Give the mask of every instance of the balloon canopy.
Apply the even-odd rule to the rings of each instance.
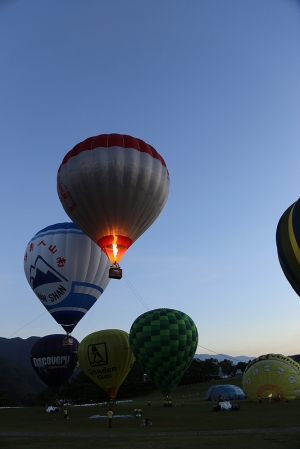
[[[113,134],[104,134],[89,138],[78,144],[66,154],[58,170],[57,181],[58,194],[63,207],[67,214],[107,255],[112,263],[118,263],[131,244],[141,236],[160,214],[167,200],[170,180],[168,171],[164,160],[153,147],[141,140],[127,135]]]
[[[52,334],[39,339],[32,347],[30,357],[32,366],[35,372],[48,387],[52,389],[57,389],[62,387],[67,382],[74,372],[78,365],[77,354],[79,343],[75,338],[66,336],[61,334]]]
[[[221,395],[223,400],[230,400],[245,399],[246,397],[243,390],[239,387],[234,385],[214,385],[216,386],[211,386],[207,391],[205,396],[205,400],[208,400],[217,401],[219,398]]]
[[[113,399],[116,397],[118,389],[127,376],[134,362],[134,357],[130,348],[128,334],[124,330],[111,329],[95,332],[85,337],[79,345],[78,354],[79,363],[83,371]]]
[[[266,354],[255,359],[247,366],[242,378],[243,389],[248,399],[254,402],[258,402],[260,398],[266,397],[277,398],[280,396],[280,400],[291,400],[300,397],[300,365],[291,358],[278,354]]]
[[[281,267],[288,281],[298,295],[300,296],[300,199],[298,201],[292,204],[284,213],[280,219],[277,227],[276,236],[276,240],[278,256]]]
[[[164,395],[168,395],[177,385],[193,359],[198,343],[198,334],[196,326],[192,319],[184,313],[176,310],[163,308],[153,310],[145,313],[138,317],[131,326],[129,337],[131,348],[137,360],[154,384]]]
[[[24,258],[24,269],[27,280],[35,294],[53,317],[63,328],[66,332],[70,333],[85,314],[93,305],[106,288],[109,282],[108,276],[110,263],[107,257],[93,241],[88,237],[73,223],[59,223],[47,227],[38,232],[27,245]]]

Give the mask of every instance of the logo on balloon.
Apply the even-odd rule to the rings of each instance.
[[[104,341],[103,343],[93,344],[88,346],[88,356],[89,362],[92,367],[97,366],[107,365],[108,363],[107,350],[106,344]]]
[[[32,287],[39,299],[43,302],[58,303],[64,299],[69,293],[71,287],[67,279],[59,273],[52,267],[40,256],[38,256],[34,264],[30,266],[30,283]]]

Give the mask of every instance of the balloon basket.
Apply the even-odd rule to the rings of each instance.
[[[119,267],[110,267],[109,272],[109,278],[114,279],[121,279],[122,277],[122,269]]]
[[[64,345],[62,346],[72,346],[73,344],[73,338],[69,337],[65,337],[63,340],[62,344]]]

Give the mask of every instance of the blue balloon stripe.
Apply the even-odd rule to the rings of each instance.
[[[102,294],[104,289],[97,285],[84,282],[80,282],[76,281],[77,282],[73,282],[72,291],[76,293],[75,291],[75,287],[78,286],[82,286],[90,288],[92,288],[101,292]]]
[[[50,312],[52,315],[56,313],[59,313],[64,312],[62,313],[69,312],[67,313],[75,311],[76,312],[85,314],[90,309],[87,309],[79,307],[56,307],[58,308],[51,309]]]
[[[35,235],[31,240],[32,241],[39,239],[42,237],[48,236],[51,235],[72,235],[70,234],[79,235],[86,235],[80,230],[71,230],[63,231],[59,229],[60,230],[55,231],[41,232]]]
[[[74,224],[76,223],[70,222],[64,222],[62,223],[58,223],[51,225],[48,226],[39,231],[39,233],[42,232],[49,231],[47,230],[66,229],[79,229],[77,225]]]

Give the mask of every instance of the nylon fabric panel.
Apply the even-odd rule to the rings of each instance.
[[[54,389],[61,388],[70,378],[78,366],[77,353],[79,343],[76,339],[72,337],[71,344],[64,345],[65,335],[59,334],[52,334],[44,337],[38,340],[33,346],[31,350],[30,358],[32,366],[35,372],[40,378],[49,388]]]
[[[72,332],[75,326],[101,295],[109,283],[108,275],[110,263],[107,257],[93,241],[88,237],[73,223],[60,223],[48,227],[37,233],[28,244],[25,252],[24,263],[24,269],[27,280],[36,295],[56,321],[68,332]]]
[[[267,397],[271,394],[273,399],[276,399],[279,393],[281,400],[290,400],[300,398],[300,365],[292,359],[279,354],[268,354],[259,357],[251,362],[246,368],[242,378],[243,389],[249,401],[258,402],[260,397]]]
[[[97,149],[81,153],[68,161],[68,165],[64,165],[60,173],[61,182],[68,186],[68,190],[76,205],[71,212],[69,207],[64,207],[66,212],[79,227],[96,242],[104,235],[120,235],[127,236],[134,241],[153,223],[166,203],[169,184],[166,179],[166,170],[159,162],[146,153],[141,153],[133,149],[126,149],[126,162],[123,148],[110,148],[109,152],[105,149]]]
[[[135,320],[131,328],[129,336],[130,345],[135,356],[138,361],[152,381],[163,394],[168,395],[175,388],[194,357],[198,342],[198,333],[195,324],[191,318],[182,312],[171,309],[156,309],[142,315]]]
[[[291,215],[295,209],[294,207],[296,203],[293,203],[284,213],[279,221],[276,233],[276,242],[279,261],[283,271],[287,279],[297,294],[300,295],[300,265],[295,254],[295,249],[298,246],[295,239],[295,229],[300,226],[300,221],[298,226],[294,216]],[[294,237],[294,245],[292,245],[291,238]],[[291,223],[293,224],[293,228],[291,230]]]
[[[101,238],[108,236],[119,236],[127,237],[133,242],[142,235],[160,214],[167,200],[170,181],[168,171],[163,160],[154,148],[136,139],[142,145],[140,149],[118,146],[103,147],[74,151],[71,158],[66,156],[58,172],[58,193],[64,209],[69,216],[94,242],[98,243]],[[130,136],[124,136],[124,140],[127,144],[132,141]],[[115,135],[112,140],[120,143],[120,138]],[[103,143],[106,138],[93,138]]]
[[[294,235],[297,243],[298,249],[300,246],[300,202],[299,200],[294,203],[294,205],[292,215],[292,219]]]
[[[134,357],[129,344],[129,336],[125,331],[113,329],[95,332],[85,337],[80,344],[78,351],[78,355],[79,363],[84,372],[112,398],[116,397],[118,389],[127,376],[134,362]]]
[[[158,153],[152,146],[147,144],[141,140],[128,135],[110,134],[103,134],[98,136],[90,137],[79,143],[70,151],[66,155],[63,160],[61,165],[67,163],[70,158],[77,155],[81,152],[101,147],[104,148],[108,148],[116,146],[123,148],[133,148],[141,152],[146,152],[153,157],[158,159],[162,164],[162,165],[166,166],[164,159]],[[59,170],[62,169],[60,165]]]
[[[296,285],[300,282],[297,279],[297,270],[299,273],[299,264],[295,256],[292,244],[291,243],[289,227],[290,216],[293,209],[293,204],[283,215],[280,220],[277,229],[276,238],[277,248],[279,260],[283,269],[284,273],[288,279],[291,279],[293,284]]]

